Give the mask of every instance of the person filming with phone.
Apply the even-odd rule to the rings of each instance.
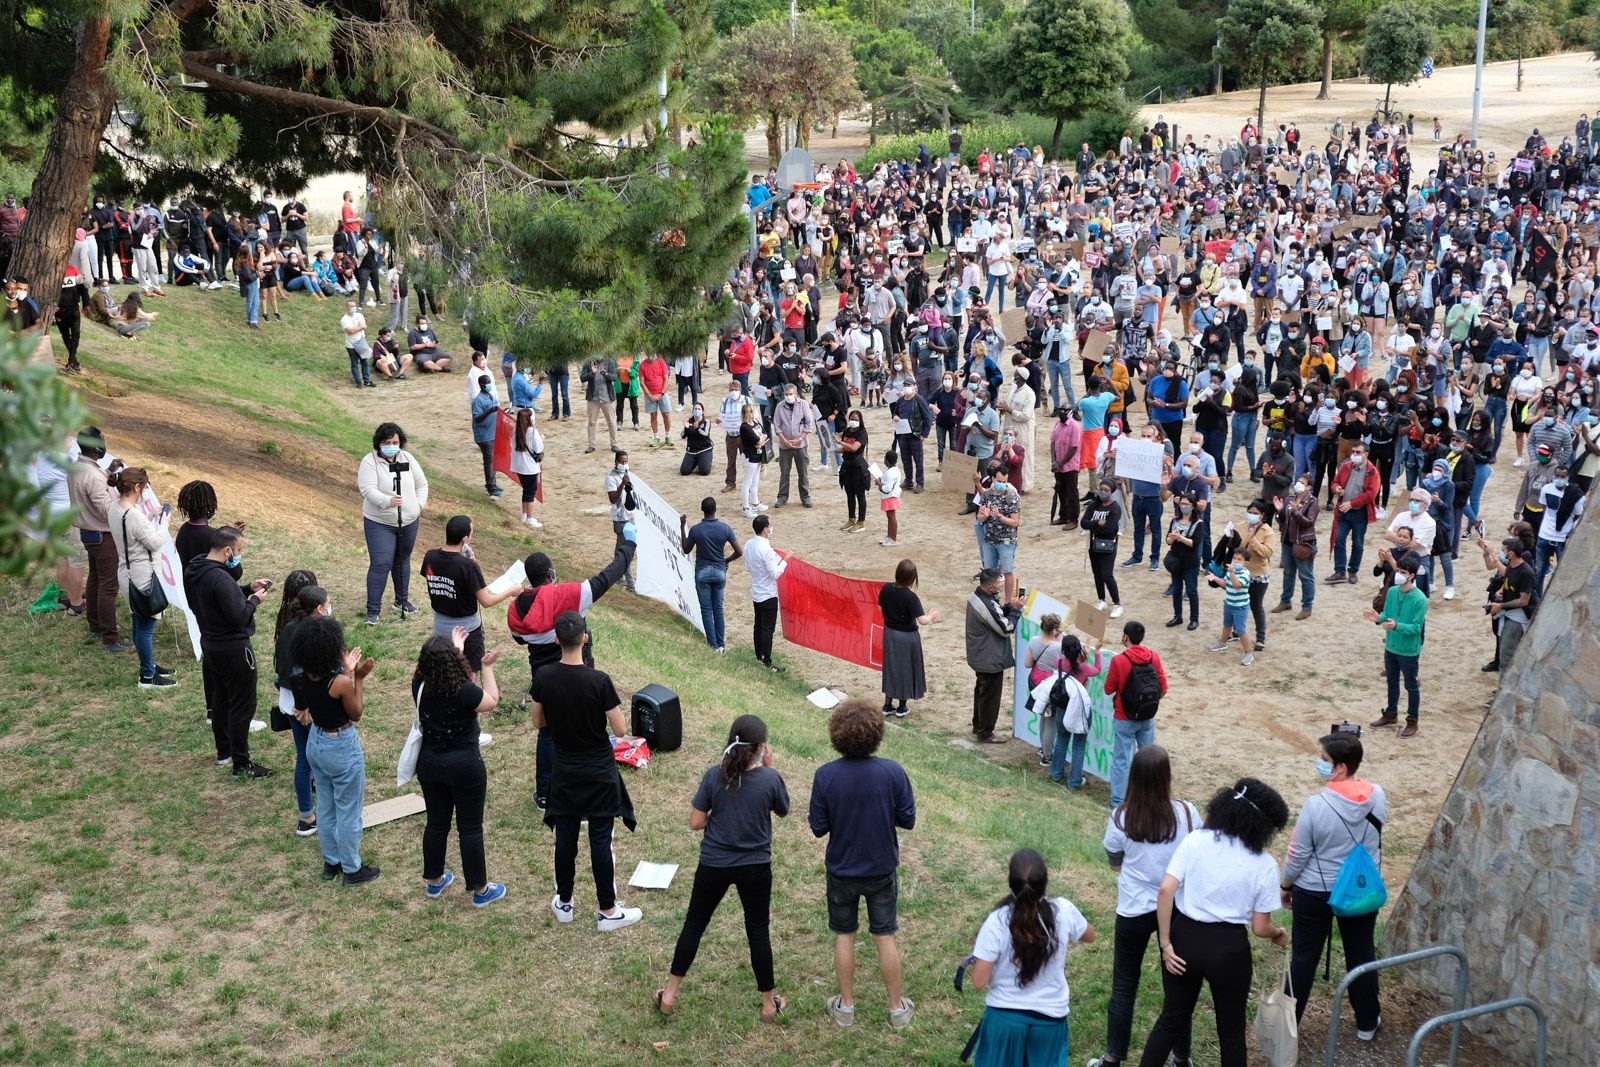
[[[409,600],[410,561],[417,537],[420,517],[428,502],[429,485],[420,463],[405,449],[406,435],[395,422],[380,423],[373,435],[373,450],[363,457],[358,468],[358,486],[362,495],[363,529],[369,554],[365,624],[374,626],[380,618],[384,588],[392,576],[395,608],[404,620],[418,611]]]
[[[273,772],[251,761],[249,746],[250,726],[256,712],[257,666],[252,646],[256,611],[272,587],[272,579],[258,578],[245,589],[230,575],[242,565],[245,537],[236,526],[224,526],[212,531],[209,552],[190,561],[184,572],[184,583],[201,635],[201,655],[214,680],[216,701],[211,713],[218,767],[231,765],[235,778],[266,778]]]

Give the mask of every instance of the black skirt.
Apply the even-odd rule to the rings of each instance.
[[[631,833],[637,825],[631,800],[612,752],[608,749],[591,752],[571,753],[557,751],[552,770],[550,794],[544,817],[545,825],[553,827],[558,816],[585,818],[619,818]]]

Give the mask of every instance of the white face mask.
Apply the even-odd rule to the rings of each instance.
[[[850,429],[858,428],[862,425],[859,419],[848,419],[848,425]]]

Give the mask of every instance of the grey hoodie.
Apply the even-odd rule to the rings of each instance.
[[[1380,786],[1357,778],[1330,784],[1303,804],[1290,839],[1282,875],[1282,884],[1313,892],[1330,893],[1345,860],[1357,843],[1364,844],[1381,868],[1381,835],[1367,818],[1370,813],[1382,824],[1388,820],[1385,794]]]

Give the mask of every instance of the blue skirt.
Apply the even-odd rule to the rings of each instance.
[[[973,1067],[1068,1067],[1069,1027],[1068,1018],[1048,1020],[1027,1012],[988,1007],[979,1022]]]

